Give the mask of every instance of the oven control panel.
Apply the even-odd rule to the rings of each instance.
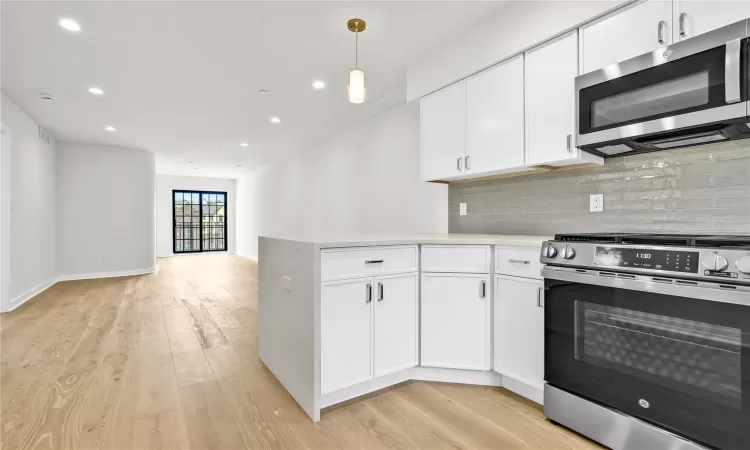
[[[653,249],[597,246],[595,254],[595,264],[599,266],[644,269],[650,269],[673,272],[698,274],[700,256],[699,252],[662,249]]]

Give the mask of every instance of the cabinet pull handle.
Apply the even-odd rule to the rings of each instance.
[[[372,300],[372,287],[370,283],[367,283],[366,288],[366,303],[370,303]]]
[[[662,19],[658,24],[658,42],[661,46],[665,44],[665,35],[664,37],[665,32],[666,22]]]
[[[382,263],[385,261],[383,260],[367,260],[366,259],[365,264],[377,264]]]
[[[384,287],[383,283],[379,282],[378,285],[378,296],[377,300],[381,302],[384,298]]]
[[[566,139],[567,149],[570,152],[572,152],[572,134],[568,134]]]
[[[680,14],[679,19],[679,33],[682,38],[686,37],[687,35],[685,24],[685,20],[687,15],[688,14],[684,12]]]
[[[464,165],[466,170],[470,170],[470,156],[466,156],[464,160]]]
[[[544,304],[542,298],[542,287],[539,287],[537,290],[537,306],[540,307],[544,307]]]
[[[458,171],[462,171],[462,167],[461,162],[462,158],[457,158],[457,169]]]
[[[486,281],[484,280],[482,280],[480,284],[480,298],[485,298],[486,296]]]
[[[509,258],[511,259],[507,260],[511,263],[528,265],[531,262],[528,260],[521,260]]]

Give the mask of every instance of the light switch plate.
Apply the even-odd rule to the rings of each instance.
[[[603,210],[603,194],[594,194],[590,195],[590,212],[602,212]]]
[[[290,291],[292,290],[291,279],[290,277],[286,276],[282,276],[282,286],[284,290]]]
[[[467,215],[467,203],[460,203],[460,215],[463,216]]]

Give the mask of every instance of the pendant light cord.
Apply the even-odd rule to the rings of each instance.
[[[359,30],[355,31],[355,68],[358,68],[358,36]],[[356,24],[358,28],[358,23],[356,23]]]

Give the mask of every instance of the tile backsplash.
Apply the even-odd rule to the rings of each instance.
[[[557,233],[626,231],[637,232],[750,234],[750,140],[739,141],[607,159],[605,165],[509,178],[452,184],[449,189],[449,231],[453,233],[483,233],[553,235]],[[589,213],[589,195],[601,193],[604,198],[604,212]],[[459,216],[459,205],[467,202],[467,215]]]

